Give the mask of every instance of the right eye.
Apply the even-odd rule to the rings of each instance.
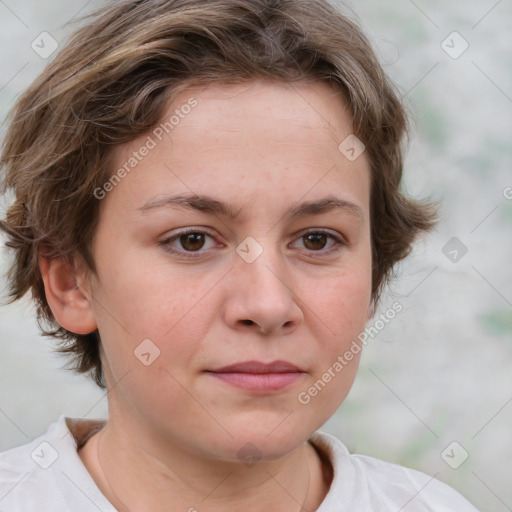
[[[165,238],[160,243],[167,251],[187,257],[196,257],[189,253],[197,253],[201,254],[206,251],[201,251],[205,245],[208,238],[213,240],[212,236],[204,232],[197,229],[186,229],[188,230],[183,230]],[[210,248],[214,246],[213,244]]]

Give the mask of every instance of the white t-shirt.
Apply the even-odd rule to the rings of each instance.
[[[0,512],[117,512],[101,492],[83,464],[77,452],[87,439],[104,425],[105,420],[76,419],[63,416],[49,426],[47,433],[27,444],[0,453]],[[327,433],[317,432],[310,439],[313,445],[329,459],[334,469],[333,479],[329,492],[316,512],[478,512],[472,505],[450,487],[420,472],[365,456],[351,455],[341,441]]]

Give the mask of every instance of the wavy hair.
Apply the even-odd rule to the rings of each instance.
[[[434,226],[434,205],[409,198],[402,193],[403,141],[407,132],[408,118],[398,92],[386,76],[361,28],[327,0],[124,0],[111,2],[92,16],[69,40],[52,62],[18,100],[12,109],[0,159],[4,191],[12,190],[14,199],[0,225],[15,256],[8,275],[10,302],[31,291],[42,332],[61,340],[57,351],[70,355],[75,372],[90,374],[100,387],[106,388],[101,363],[99,333],[75,334],[58,325],[47,302],[38,260],[43,249],[47,258],[62,257],[71,264],[79,259],[88,270],[96,272],[90,246],[99,217],[99,202],[92,192],[114,172],[108,162],[113,146],[131,141],[158,124],[171,98],[188,86],[220,82],[237,82],[263,79],[284,81],[321,80],[332,85],[347,105],[352,118],[354,134],[364,142],[371,169],[372,296],[376,303],[385,284],[392,277],[394,264],[408,255],[416,235]]]

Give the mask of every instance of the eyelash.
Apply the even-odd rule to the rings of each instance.
[[[171,253],[179,255],[183,257],[192,259],[197,258],[204,254],[206,251],[201,250],[197,251],[187,251],[185,250],[181,251],[170,247],[170,243],[188,234],[205,234],[213,239],[214,237],[207,232],[197,229],[186,229],[166,238],[160,242],[160,245],[164,246],[165,250]],[[311,253],[327,254],[331,255],[340,251],[348,244],[341,238],[336,236],[332,233],[321,229],[317,229],[304,232],[296,239],[299,239],[312,234],[317,234],[325,235],[332,240],[333,240],[334,244],[330,250],[317,250],[319,251],[310,250]]]

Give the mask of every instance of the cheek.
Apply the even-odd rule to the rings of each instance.
[[[134,353],[141,343],[146,343],[150,353],[158,354],[158,363],[167,368],[174,368],[177,372],[187,368],[195,352],[200,349],[215,316],[215,309],[212,305],[212,296],[208,293],[220,279],[218,273],[179,272],[167,267],[136,265],[132,259],[129,264],[110,273],[102,272],[104,277],[101,288],[96,292],[98,297],[96,310],[99,329],[103,339],[108,363],[117,378],[130,369],[141,370],[140,363],[136,358]]]
[[[319,428],[336,410],[344,400],[351,388],[356,376],[362,350],[358,337],[363,330],[366,322],[371,293],[371,279],[367,276],[368,272],[359,273],[355,271],[340,272],[335,279],[329,279],[317,288],[314,295],[310,295],[313,313],[309,313],[312,319],[310,325],[316,326],[314,335],[316,343],[312,359],[315,363],[310,376],[297,396],[297,406],[314,428]]]
[[[311,309],[323,322],[330,335],[346,341],[347,335],[357,333],[363,329],[366,321],[371,298],[371,281],[370,264],[367,268],[361,267],[353,267],[345,269],[324,279],[316,279],[308,294],[306,290],[303,295],[304,300]]]
[[[125,324],[132,325],[138,337],[151,334],[161,336],[184,319],[202,302],[202,298],[221,276],[218,272],[207,272],[185,267],[179,268],[168,263],[157,253],[157,258],[145,259],[135,251],[133,255],[125,254],[118,259],[120,266],[104,270],[103,289],[107,295],[106,299],[118,312]]]

